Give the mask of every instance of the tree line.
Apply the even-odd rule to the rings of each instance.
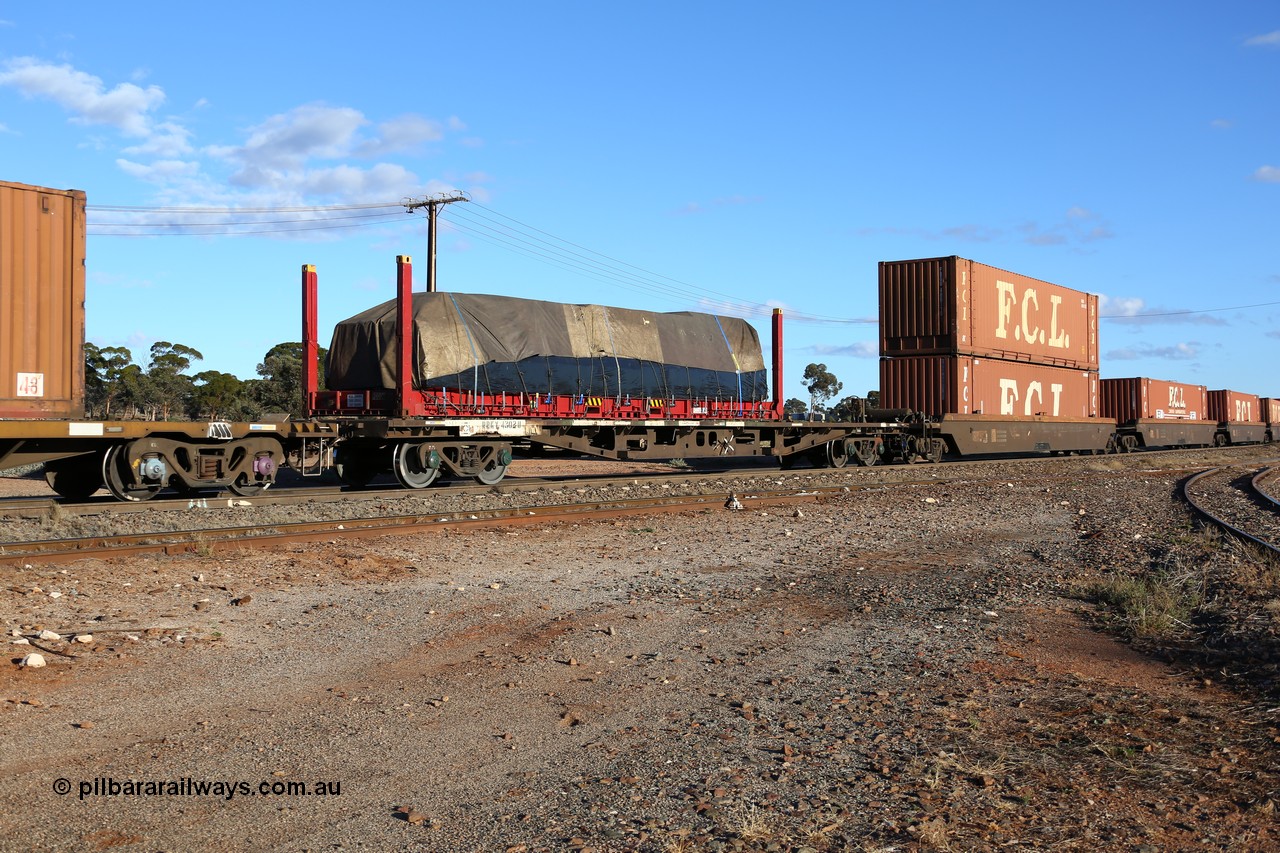
[[[301,416],[302,343],[296,341],[273,345],[256,369],[259,378],[242,380],[232,374],[211,370],[189,374],[193,364],[204,359],[199,351],[181,344],[159,341],[151,345],[147,365],[135,363],[133,354],[127,347],[100,347],[88,342],[84,348],[86,417],[108,420],[215,420],[244,421],[255,420],[270,412]],[[324,348],[320,348],[321,388],[323,384]]]
[[[124,347],[99,347],[91,343],[84,344],[86,417],[108,420],[210,420],[251,421],[270,413],[285,413],[302,418],[302,344],[294,341],[273,345],[256,369],[259,378],[242,380],[232,374],[212,370],[189,374],[192,364],[203,359],[201,352],[181,344],[159,341],[151,345],[146,367],[134,362],[132,351]],[[866,409],[879,406],[879,391],[869,391],[866,397],[847,396],[827,405],[844,387],[825,364],[811,363],[805,369],[802,382],[811,399],[788,398],[783,405],[787,416],[836,420],[859,420]],[[319,348],[320,388],[325,388],[323,371],[325,348]]]
[[[788,417],[795,416],[807,419],[820,419],[840,421],[854,421],[863,419],[866,409],[879,407],[879,390],[870,390],[865,397],[845,396],[828,407],[827,402],[838,395],[844,386],[824,363],[811,363],[805,367],[802,383],[811,396],[808,402],[798,398],[790,398],[784,402],[784,411]]]

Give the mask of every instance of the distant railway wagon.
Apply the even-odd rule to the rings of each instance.
[[[1098,297],[1093,295],[958,257],[948,257],[886,262],[879,263],[880,354],[884,357],[928,355],[966,355],[1093,370],[1098,370]]]
[[[1261,397],[1259,401],[1263,417],[1267,427],[1266,438],[1268,442],[1277,440],[1280,436],[1280,398]]]
[[[1232,444],[1257,443],[1267,440],[1267,426],[1264,419],[1259,396],[1236,391],[1223,389],[1207,391],[1209,417],[1218,423],[1217,443],[1221,445]]]
[[[1101,380],[1101,415],[1117,424],[1116,449],[1129,451],[1150,447],[1205,446],[1213,444],[1218,430],[1218,422],[1209,418],[1206,386],[1146,378],[1111,378]]]
[[[0,468],[41,462],[49,486],[65,499],[84,499],[103,487],[118,500],[147,500],[167,488],[187,493],[224,488],[248,498],[271,486],[282,466],[317,475],[331,468],[352,488],[387,472],[410,489],[460,477],[492,485],[503,479],[515,452],[548,448],[621,460],[757,456],[829,467],[941,459],[946,455],[1125,450],[1146,446],[1271,440],[1280,409],[1273,399],[1149,379],[1098,380],[1097,297],[956,257],[881,263],[881,408],[858,407],[848,421],[787,419],[783,409],[783,314],[775,310],[770,327],[773,360],[766,366],[757,332],[740,318],[693,312],[663,313],[477,294],[414,293],[410,258],[397,257],[395,298],[337,324],[329,350],[327,390],[318,382],[318,273],[312,265],[302,267],[303,418],[274,422],[101,421],[84,419],[85,194],[0,182]]]

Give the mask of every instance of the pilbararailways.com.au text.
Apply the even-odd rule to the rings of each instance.
[[[75,786],[67,778],[57,778],[53,784],[54,793],[63,796],[76,789],[80,800],[92,797],[218,797],[229,801],[236,797],[268,796],[321,797],[341,795],[341,780],[334,780],[310,782],[278,779],[256,782],[233,780],[208,780],[183,777],[176,779],[129,779],[119,780],[112,777],[97,777],[91,780],[79,780]]]

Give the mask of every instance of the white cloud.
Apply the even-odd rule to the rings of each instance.
[[[1280,167],[1265,165],[1257,170],[1252,176],[1254,180],[1269,183],[1280,183]]]
[[[116,160],[117,167],[134,178],[151,183],[163,184],[172,182],[175,178],[188,178],[196,176],[200,169],[199,163],[176,160],[159,160],[146,165],[121,158]]]
[[[350,158],[367,158],[408,149],[445,138],[443,124],[417,115],[405,115],[377,124],[375,134],[364,135],[371,123],[362,112],[353,108],[310,103],[273,116],[248,130],[245,143],[238,146],[209,146],[203,151],[236,167],[228,182],[250,192],[258,191],[299,202],[309,195],[344,201],[383,201],[423,192],[424,186],[416,174],[397,164],[383,162],[366,168],[340,162],[317,168],[316,161],[340,161]]]
[[[820,344],[809,347],[816,355],[842,355],[860,358],[879,358],[879,344],[875,341],[859,341],[846,345],[826,345]]]
[[[1169,346],[1159,347],[1145,344],[1109,351],[1104,355],[1107,360],[1134,360],[1146,358],[1151,358],[1165,360],[1190,360],[1198,357],[1201,349],[1201,344],[1197,342],[1184,342]]]
[[[1269,33],[1249,38],[1244,42],[1245,46],[1256,47],[1280,47],[1280,29]]]
[[[417,176],[400,165],[383,163],[364,169],[346,165],[307,172],[302,178],[300,188],[305,194],[339,198],[346,200],[384,201],[401,197],[420,184]]]
[[[1114,298],[1101,293],[1099,297],[1099,314],[1108,317],[1131,317],[1140,314],[1145,305],[1144,299],[1133,297]]]
[[[368,123],[363,114],[353,108],[331,107],[312,103],[269,118],[264,122],[250,129],[247,141],[240,147],[215,147],[208,149],[211,154],[244,163],[248,171],[298,168],[309,158],[336,159],[351,154],[357,130]]]
[[[1099,318],[1123,325],[1184,324],[1222,326],[1228,325],[1227,321],[1205,312],[1186,309],[1174,309],[1159,307],[1148,307],[1143,299],[1134,297],[1116,298],[1103,295],[1099,297]]]
[[[54,101],[72,114],[72,121],[81,124],[101,124],[115,127],[127,136],[144,137],[150,133],[151,121],[149,113],[165,101],[164,91],[156,86],[142,88],[132,83],[122,83],[109,90],[100,78],[75,69],[69,65],[52,65],[28,56],[7,60],[0,75],[0,84],[15,88],[28,98],[42,98]]]
[[[122,153],[133,156],[146,155],[173,158],[188,154],[193,151],[190,141],[192,134],[188,129],[172,122],[163,122],[155,126],[154,130],[142,144],[125,148]]]
[[[364,141],[354,153],[362,157],[374,157],[393,152],[411,150],[424,143],[440,141],[444,138],[444,132],[440,123],[415,115],[407,115],[378,124],[379,138]]]

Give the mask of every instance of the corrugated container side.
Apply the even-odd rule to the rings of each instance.
[[[0,181],[0,418],[45,418],[84,417],[85,193],[78,191],[57,190]]]
[[[953,256],[879,263],[880,327],[880,353],[887,357],[918,355],[968,355],[1096,370],[1098,366],[1098,296]]]
[[[1262,415],[1259,396],[1224,389],[1208,391],[1208,405],[1209,419],[1221,423],[1244,424],[1263,424]]]
[[[1264,421],[1268,425],[1280,425],[1280,398],[1259,397],[1260,407]]]
[[[1101,379],[1100,410],[1102,416],[1123,423],[1141,419],[1207,420],[1207,390],[1205,386],[1145,378]]]
[[[883,358],[880,367],[881,405],[886,408],[906,408],[932,416],[951,414],[977,414],[1005,417],[1039,417],[1069,419],[1098,417],[1098,374],[1094,371],[958,355]]]

